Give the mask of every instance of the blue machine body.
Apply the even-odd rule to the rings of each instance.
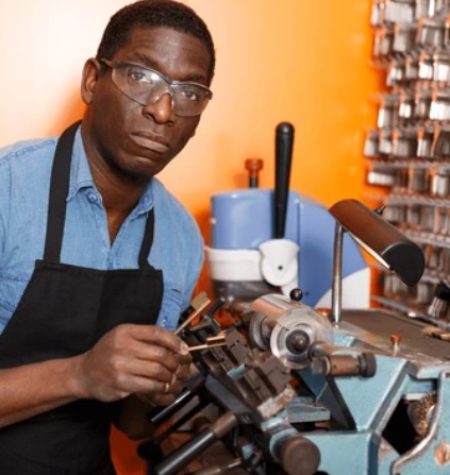
[[[304,295],[302,303],[314,307],[325,293],[331,288],[332,278],[333,246],[335,221],[324,206],[309,198],[294,191],[289,191],[285,232],[285,238],[293,241],[299,245],[299,283]],[[211,247],[216,249],[233,250],[246,249],[255,251],[262,242],[272,239],[274,224],[273,190],[257,188],[231,191],[214,195],[211,200],[212,214],[212,238]],[[344,241],[342,278],[368,267],[357,246],[349,236],[345,236]]]
[[[303,402],[300,398],[292,403],[297,417],[313,418],[312,411],[317,411],[315,420],[322,420],[327,415],[319,411],[321,401],[326,401],[330,409],[340,413],[347,410],[354,422],[353,430],[305,432],[301,434],[316,444],[321,453],[320,472],[335,475],[442,475],[450,473],[450,408],[448,403],[450,395],[450,375],[448,364],[421,352],[421,347],[414,349],[405,347],[403,351],[394,356],[388,342],[345,322],[335,334],[335,343],[349,349],[377,341],[375,352],[377,371],[372,378],[350,377],[335,378],[333,382],[342,399],[333,401],[330,397],[330,381],[325,378],[311,373],[310,369],[301,371],[302,379],[315,395],[315,403]],[[400,453],[384,438],[384,430],[401,401],[410,398],[419,399],[431,394],[436,394],[436,405],[428,415],[429,433],[407,451]],[[289,415],[281,413],[277,417],[281,428]],[[361,314],[361,319],[383,318],[383,315]],[[400,329],[406,325],[398,320]],[[274,418],[271,422],[273,428],[276,423]],[[282,437],[281,431],[276,437]]]

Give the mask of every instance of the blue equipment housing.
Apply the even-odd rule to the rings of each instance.
[[[331,288],[332,278],[333,246],[335,220],[321,204],[295,191],[290,191],[288,197],[285,238],[299,244],[298,273],[298,283],[303,292],[303,303],[312,307],[316,306]],[[231,250],[257,250],[259,245],[273,236],[274,221],[273,190],[252,188],[237,190],[213,195],[211,200],[212,218],[212,234],[211,245],[212,249]],[[358,247],[349,236],[344,236],[344,244],[343,279],[365,269],[368,275],[368,267]],[[368,287],[368,276],[363,285]],[[368,295],[368,288],[362,290]],[[368,307],[368,303],[362,307]]]

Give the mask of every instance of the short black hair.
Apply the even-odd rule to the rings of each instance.
[[[141,0],[124,7],[115,13],[111,18],[104,32],[97,51],[97,59],[111,59],[118,49],[125,44],[132,29],[137,26],[146,27],[157,27],[161,26],[170,27],[181,32],[189,34],[203,42],[210,54],[210,63],[208,73],[210,82],[214,74],[215,66],[215,50],[212,37],[204,21],[197,15],[193,9],[175,0]]]

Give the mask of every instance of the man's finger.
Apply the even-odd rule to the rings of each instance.
[[[131,336],[137,340],[149,343],[155,343],[175,353],[184,353],[183,348],[184,343],[177,337],[167,330],[162,327],[150,325],[134,325],[128,324],[129,329]]]

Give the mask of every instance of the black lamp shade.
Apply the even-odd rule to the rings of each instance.
[[[329,210],[330,214],[337,220],[348,233],[370,253],[398,275],[401,280],[409,286],[415,285],[424,273],[425,261],[423,253],[419,246],[407,238],[395,227],[383,219],[379,215],[356,200],[349,199],[337,202]]]

